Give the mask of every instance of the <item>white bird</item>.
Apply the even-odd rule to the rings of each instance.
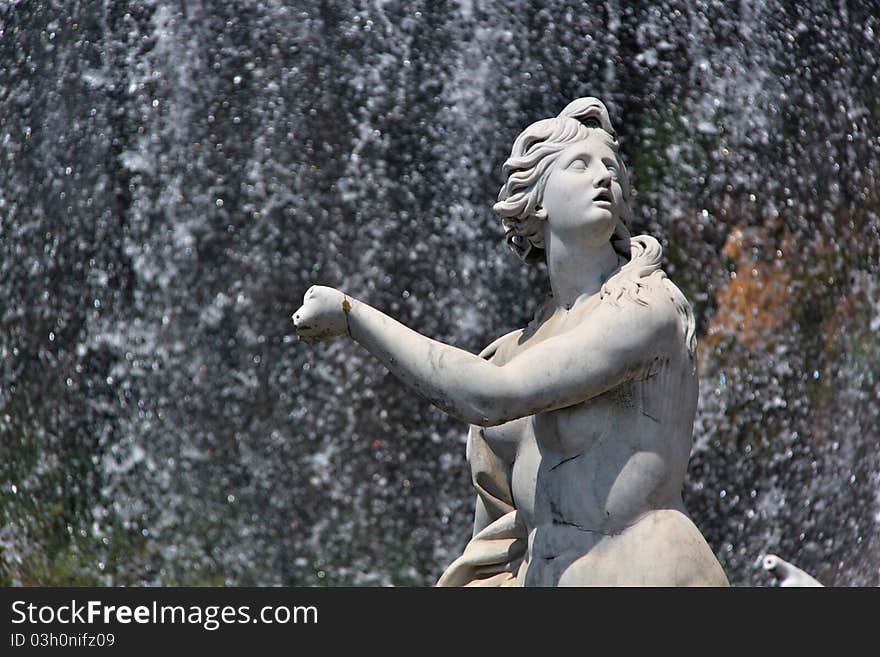
[[[821,583],[804,571],[774,554],[769,554],[764,557],[762,562],[764,569],[768,571],[776,577],[781,587],[824,587]]]

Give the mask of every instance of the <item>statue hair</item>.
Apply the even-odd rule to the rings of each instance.
[[[547,211],[540,205],[551,167],[564,149],[600,129],[616,156],[618,167],[618,181],[622,189],[625,220],[631,218],[629,202],[631,192],[626,169],[619,155],[619,145],[606,106],[594,97],[583,97],[570,102],[557,117],[537,121],[525,129],[516,139],[502,170],[505,179],[493,208],[502,218],[507,246],[525,263],[534,264],[545,260],[543,221],[547,220]],[[689,302],[660,268],[662,248],[656,239],[645,234],[632,238],[622,216],[618,221],[611,239],[612,248],[627,262],[604,283],[599,297],[616,305],[625,300],[646,305],[639,293],[653,280],[664,285],[679,315],[689,354],[695,360],[695,319]]]
[[[625,212],[628,220],[630,189],[626,168],[619,155],[619,145],[606,106],[596,98],[586,97],[570,102],[557,117],[537,121],[525,129],[514,142],[510,156],[505,162],[502,169],[505,180],[493,209],[501,216],[508,247],[526,263],[531,264],[544,261],[543,221],[547,218],[546,210],[540,206],[551,167],[563,150],[572,144],[585,138],[594,130],[600,130],[617,157],[619,183],[623,193]],[[611,240],[614,250],[625,259],[630,259],[629,232],[624,221],[619,220]]]

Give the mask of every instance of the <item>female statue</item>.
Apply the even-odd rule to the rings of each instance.
[[[694,319],[688,302],[660,268],[661,245],[649,235],[630,237],[627,228],[629,185],[607,109],[595,98],[581,98],[569,104],[558,117],[535,122],[518,136],[503,169],[506,179],[494,208],[502,217],[509,247],[526,262],[546,261],[553,295],[527,327],[497,339],[478,356],[422,336],[366,304],[329,287],[312,286],[293,318],[300,336],[309,342],[348,334],[378,358],[404,382],[446,412],[469,423],[468,457],[477,494],[473,537],[462,554],[442,575],[437,585],[540,586],[567,585],[728,585],[719,563],[684,508],[681,491],[690,451],[698,391],[695,362]]]

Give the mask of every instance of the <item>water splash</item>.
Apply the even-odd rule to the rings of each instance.
[[[509,257],[491,207],[512,138],[531,120],[555,115],[572,98],[594,94],[609,104],[635,184],[635,227],[662,240],[669,274],[695,304],[700,342],[701,404],[685,501],[735,584],[769,584],[753,560],[769,551],[782,555],[829,585],[878,585],[880,351],[875,336],[880,319],[878,185],[880,166],[877,41],[880,25],[870,3],[678,3],[554,3],[551,9],[523,2],[265,2],[242,13],[233,2],[49,2],[0,5],[0,291],[4,300],[0,325],[0,519],[0,580],[10,583],[429,584],[460,551],[470,530],[472,494],[464,457],[464,428],[411,395],[353,344],[340,342],[309,350],[296,341],[289,315],[312,282],[341,286],[431,336],[475,351],[526,321],[543,298],[545,275]]]

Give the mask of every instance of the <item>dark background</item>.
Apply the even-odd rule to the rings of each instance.
[[[342,585],[430,585],[466,544],[474,501],[464,456],[465,427],[406,390],[354,343],[341,340],[311,348],[296,340],[290,316],[311,283],[336,285],[432,337],[475,351],[531,318],[547,287],[545,271],[524,266],[504,248],[500,223],[490,208],[502,180],[500,168],[517,133],[533,120],[555,115],[573,98],[593,94],[608,104],[636,190],[633,233],[650,232],[665,245],[665,269],[693,303],[698,322],[702,398],[684,501],[735,585],[771,584],[756,560],[775,551],[830,585],[880,585],[880,342],[880,129],[878,62],[880,23],[875,2],[612,2],[394,2],[54,1],[0,2],[0,582],[7,585]]]

